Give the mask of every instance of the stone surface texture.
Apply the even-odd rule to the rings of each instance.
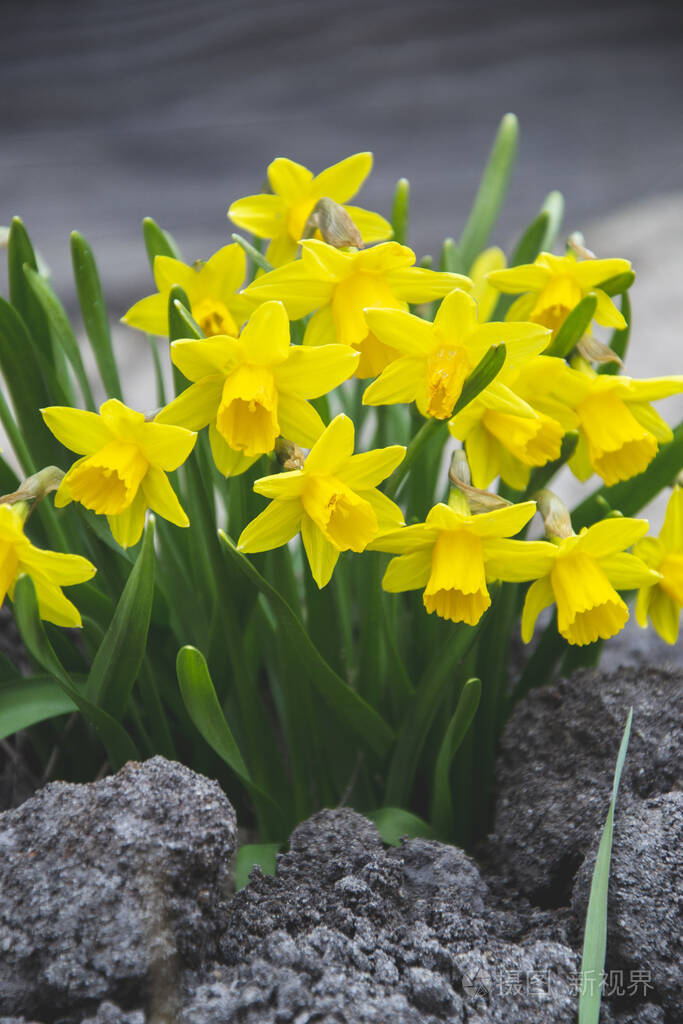
[[[83,1010],[80,1020],[103,999],[111,998],[125,1002],[141,995],[160,998],[177,971],[179,965],[198,966],[214,955],[220,892],[226,884],[235,835],[235,814],[218,785],[178,764],[156,757],[143,764],[129,763],[118,774],[89,785],[51,783],[17,809],[0,816],[0,1013],[30,1015],[55,1021],[62,1012]]]

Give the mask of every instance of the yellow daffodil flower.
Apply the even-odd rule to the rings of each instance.
[[[568,465],[580,480],[587,480],[595,471],[609,486],[643,472],[655,456],[659,444],[671,441],[673,436],[671,429],[649,403],[655,400],[683,392],[683,375],[637,380],[624,375],[598,375],[584,359],[575,358],[569,368],[562,360],[554,359],[548,370],[538,401],[555,401],[556,414],[561,416],[560,407],[573,410],[579,435],[578,446]]]
[[[322,345],[336,341],[359,350],[362,354],[355,375],[362,378],[376,376],[390,362],[399,355],[398,351],[383,344],[370,331],[365,314],[367,307],[377,307],[407,310],[409,304],[439,299],[455,288],[470,288],[471,281],[462,275],[414,267],[415,255],[411,249],[394,242],[384,243],[359,252],[344,252],[321,241],[312,240],[302,243],[302,258],[256,279],[243,294],[260,301],[278,298],[283,302],[291,319],[297,319],[315,310],[306,328],[303,344]]]
[[[343,205],[356,194],[371,171],[373,159],[372,153],[364,152],[353,155],[326,169],[316,176],[304,166],[282,157],[276,159],[269,165],[267,173],[272,193],[251,196],[238,200],[231,205],[228,214],[235,224],[251,232],[258,237],[271,239],[266,255],[272,266],[277,267],[293,259],[308,219],[319,199],[329,198]],[[344,205],[346,211],[354,222],[366,244],[391,238],[392,226],[380,215],[354,206]]]
[[[427,613],[435,612],[440,618],[476,625],[491,603],[486,581],[494,578],[488,574],[488,559],[497,553],[501,538],[508,538],[518,533],[534,515],[537,506],[531,501],[475,515],[470,513],[464,498],[454,492],[450,505],[438,504],[431,509],[425,522],[384,533],[369,545],[370,549],[394,553],[399,556],[390,561],[382,582],[383,588],[391,593],[424,588],[423,603]]]
[[[488,282],[502,292],[512,294],[524,293],[511,305],[506,320],[531,320],[550,328],[555,334],[569,314],[583,298],[590,294],[596,296],[597,302],[594,320],[602,326],[625,329],[626,322],[610,297],[599,288],[600,284],[631,269],[631,263],[624,259],[588,259],[579,261],[573,251],[562,257],[542,251],[533,263],[492,271],[487,278]]]
[[[343,345],[328,345],[315,349],[291,345],[289,322],[284,306],[274,301],[263,304],[251,317],[238,338],[219,336],[204,341],[178,340],[171,344],[171,356],[174,363],[193,384],[157,415],[156,423],[173,423],[196,431],[209,424],[210,443],[216,465],[224,475],[239,475],[262,455],[273,450],[277,436],[282,435],[299,445],[310,447],[324,430],[324,422],[307,400],[327,393],[353,374],[359,355]]]
[[[0,504],[0,606],[7,593],[12,599],[16,581],[21,574],[30,575],[35,587],[40,618],[60,626],[79,628],[82,624],[80,614],[75,605],[64,596],[61,587],[86,582],[94,576],[96,569],[88,560],[81,556],[44,550],[34,546],[24,533],[24,523],[27,512],[27,504],[20,502],[14,505]]]
[[[463,291],[453,290],[443,300],[433,323],[403,311],[390,309],[371,309],[366,311],[366,321],[374,336],[399,354],[366,390],[363,396],[363,404],[380,405],[415,401],[422,416],[448,420],[460,396],[465,379],[493,344],[505,343],[507,350],[505,366],[513,367],[534,357],[546,347],[550,331],[533,323],[480,323],[477,318],[477,302]]]
[[[658,538],[646,537],[634,546],[634,553],[662,577],[656,582],[651,581],[639,590],[636,605],[636,617],[639,625],[646,628],[648,617],[658,634],[669,644],[675,644],[678,638],[681,606],[683,606],[683,487],[676,485],[668,502],[663,526]]]
[[[405,455],[405,447],[397,445],[354,455],[354,426],[349,418],[342,414],[334,419],[311,449],[302,469],[266,477],[255,482],[254,491],[274,500],[243,531],[238,542],[238,550],[248,553],[268,550],[286,544],[300,531],[312,574],[319,588],[328,584],[341,551],[362,552],[380,531],[392,529],[404,521],[399,507],[376,488],[379,483],[390,475]]]
[[[521,491],[527,486],[531,469],[559,458],[564,433],[578,427],[577,414],[552,394],[551,389],[556,382],[556,371],[571,373],[562,359],[538,355],[523,365],[504,367],[495,382],[449,422],[449,430],[453,436],[464,442],[474,486],[485,490],[498,475],[509,486]],[[505,402],[512,395],[513,401]]]
[[[55,506],[62,507],[75,500],[96,513],[106,515],[114,538],[123,547],[134,545],[141,537],[147,508],[178,526],[186,527],[190,523],[166,475],[180,466],[188,458],[196,439],[196,434],[186,429],[147,421],[142,413],[131,410],[117,399],[110,399],[101,406],[99,414],[65,407],[51,407],[40,410],[47,425],[62,444],[84,457],[76,461],[64,476],[55,496]]]
[[[256,305],[237,293],[243,284],[246,272],[246,255],[237,243],[222,248],[205,262],[199,261],[191,267],[178,260],[165,256],[157,256],[154,261],[154,278],[159,292],[142,299],[129,309],[121,320],[129,326],[160,336],[168,336],[168,312],[169,294],[172,287],[178,285],[184,289],[190,302],[192,316],[206,336],[219,335],[238,335],[239,329]]]
[[[618,517],[607,519],[581,530],[579,534],[545,541],[503,541],[490,563],[491,573],[513,582],[534,581],[527,592],[522,617],[522,640],[530,642],[538,615],[554,602],[557,606],[558,632],[571,644],[581,646],[618,634],[629,618],[628,608],[617,591],[633,589],[656,582],[659,578],[640,558],[624,552],[647,532],[648,524],[645,520]]]

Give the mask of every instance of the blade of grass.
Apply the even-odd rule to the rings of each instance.
[[[438,753],[434,770],[430,816],[430,820],[439,838],[446,841],[453,836],[453,800],[450,779],[450,775],[453,759],[470,727],[478,708],[482,690],[481,681],[475,677],[466,681],[461,692],[456,709],[450,721]]]
[[[76,288],[86,333],[90,342],[104,388],[108,397],[122,399],[122,391],[117,367],[112,347],[108,316],[96,263],[92,251],[85,238],[77,232],[71,232],[71,254]]]

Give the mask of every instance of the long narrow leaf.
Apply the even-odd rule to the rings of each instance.
[[[75,703],[48,675],[37,675],[30,677],[20,677],[14,682],[8,683],[4,682],[0,688],[0,740],[42,721],[77,710]]]
[[[86,685],[86,694],[90,700],[102,707],[118,720],[122,718],[143,659],[148,635],[154,589],[155,558],[154,553],[154,518],[150,517],[145,530],[139,555],[126,583],[111,623],[93,661]]]
[[[142,222],[144,243],[151,269],[154,270],[154,260],[157,255],[161,255],[180,260],[180,251],[172,236],[164,230],[150,217],[145,217]]]
[[[44,310],[53,344],[60,346],[71,365],[86,403],[89,410],[94,411],[95,403],[78,344],[63,306],[46,280],[28,265],[23,268],[27,282]]]
[[[242,236],[236,233],[232,233],[232,238],[244,251],[254,264],[264,271],[268,272],[274,269],[272,265],[252,244]]]
[[[367,812],[366,815],[376,826],[384,843],[397,847],[403,837],[435,839],[437,835],[431,825],[412,813],[401,808],[393,807],[383,807],[373,811]]]
[[[623,362],[625,358],[630,338],[631,330],[631,305],[628,293],[624,291],[621,304],[621,311],[626,321],[626,327],[620,330],[618,329],[614,330],[610,343],[610,348]],[[602,375],[617,375],[620,369],[619,364],[613,361],[609,361],[600,365],[597,372]]]
[[[452,838],[453,812],[453,800],[450,781],[450,773],[453,760],[471,724],[479,705],[481,694],[481,681],[473,677],[465,683],[455,711],[450,721],[439,750],[434,771],[430,819],[438,835],[444,839]]]
[[[458,247],[465,272],[469,270],[476,257],[482,250],[496,221],[508,187],[515,161],[519,134],[518,120],[514,114],[508,113],[502,119],[468,220],[463,230]]]
[[[44,311],[27,285],[24,270],[25,265],[37,272],[37,262],[33,248],[27,232],[20,218],[16,217],[11,222],[8,241],[8,268],[10,301],[22,318],[43,360],[46,360],[54,371],[55,367],[54,355],[50,342]]]
[[[32,580],[27,576],[23,576],[16,582],[13,600],[16,619],[24,642],[32,657],[52,676],[60,687],[71,699],[98,734],[107,752],[112,767],[117,768],[129,760],[138,760],[138,752],[131,738],[119,723],[106,712],[88,700],[74,684],[55,653],[48,639],[38,613],[38,605]]]
[[[629,741],[633,711],[632,707],[629,712],[616,763],[611,800],[599,846],[593,873],[585,926],[581,970],[582,982],[578,1010],[579,1024],[598,1024],[601,999],[601,984],[605,963],[607,933],[608,891],[614,819],[618,790]]]
[[[394,191],[391,220],[393,231],[393,239],[403,245],[407,244],[410,204],[410,187],[408,179],[400,178],[397,183]]]
[[[338,674],[333,671],[312,642],[299,618],[279,593],[261,575],[246,557],[238,552],[234,544],[223,531],[219,531],[219,536],[227,556],[266,598],[278,622],[282,635],[299,657],[302,669],[307,674],[309,682],[316,687],[325,701],[333,710],[341,723],[364,739],[371,749],[381,756],[387,753],[393,739],[393,732],[381,716],[350,688]]]
[[[557,356],[563,358],[567,356],[581,339],[591,324],[597,305],[597,298],[593,295],[586,295],[568,315],[547,350],[545,355]]]
[[[86,333],[92,347],[105,391],[109,397],[122,399],[122,391],[117,367],[112,347],[108,316],[96,263],[91,249],[86,240],[77,231],[71,234],[71,249],[73,268],[78,297]]]

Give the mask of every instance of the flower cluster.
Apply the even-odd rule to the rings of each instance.
[[[329,583],[341,552],[383,551],[393,554],[382,580],[386,591],[422,590],[425,610],[452,622],[478,623],[492,602],[488,587],[499,582],[529,583],[522,618],[522,636],[528,642],[540,611],[554,603],[558,629],[570,644],[585,645],[619,632],[629,615],[621,592],[638,589],[637,618],[643,626],[649,617],[667,642],[675,642],[683,593],[683,514],[680,487],[674,491],[660,539],[647,537],[645,520],[609,518],[574,533],[570,524],[557,535],[547,521],[547,540],[528,541],[520,536],[535,513],[533,475],[565,460],[580,481],[596,474],[608,488],[642,474],[674,434],[650,403],[683,390],[683,375],[641,380],[605,370],[602,344],[586,345],[582,334],[566,343],[573,311],[590,299],[594,323],[624,333],[628,323],[612,298],[633,279],[630,263],[569,248],[564,256],[541,251],[532,263],[507,267],[500,249],[482,253],[466,273],[416,266],[415,252],[391,238],[392,227],[382,216],[348,204],[372,169],[372,155],[360,152],[317,174],[288,159],[278,158],[266,169],[271,192],[239,199],[227,211],[234,224],[269,242],[264,257],[240,239],[191,267],[164,253],[153,260],[157,292],[140,300],[122,318],[129,326],[160,336],[168,335],[168,303],[174,286],[183,290],[195,336],[171,339],[170,359],[189,385],[148,417],[111,398],[95,413],[57,406],[41,410],[46,424],[64,446],[81,456],[67,471],[56,493],[57,508],[74,501],[108,519],[114,539],[127,548],[141,537],[147,508],[181,528],[190,522],[167,475],[185,463],[205,427],[215,467],[224,478],[238,477],[268,458],[271,471],[254,479],[253,490],[271,502],[241,529],[237,550],[249,554],[288,544],[298,533],[318,588]],[[388,444],[354,454],[354,413],[361,438],[367,435],[369,407],[402,406],[402,424],[422,422],[463,444],[474,490],[485,491],[499,478],[507,498],[485,512],[468,502],[470,490],[455,488],[420,521],[404,525],[404,509],[393,500],[404,474],[405,445]],[[20,555],[18,512],[1,505],[7,549],[4,574],[6,591],[22,565],[31,566],[30,546]],[[37,576],[42,611],[57,608],[48,570]],[[52,555],[52,583],[76,580],[76,569],[57,571],[59,555]],[[279,451],[296,451],[295,461],[274,473]],[[479,376],[491,355],[503,354],[489,378]],[[517,296],[501,318],[492,319],[507,294]],[[413,464],[426,435],[422,430],[411,441]],[[258,259],[248,282],[245,249]],[[385,425],[374,436],[390,440]]]

